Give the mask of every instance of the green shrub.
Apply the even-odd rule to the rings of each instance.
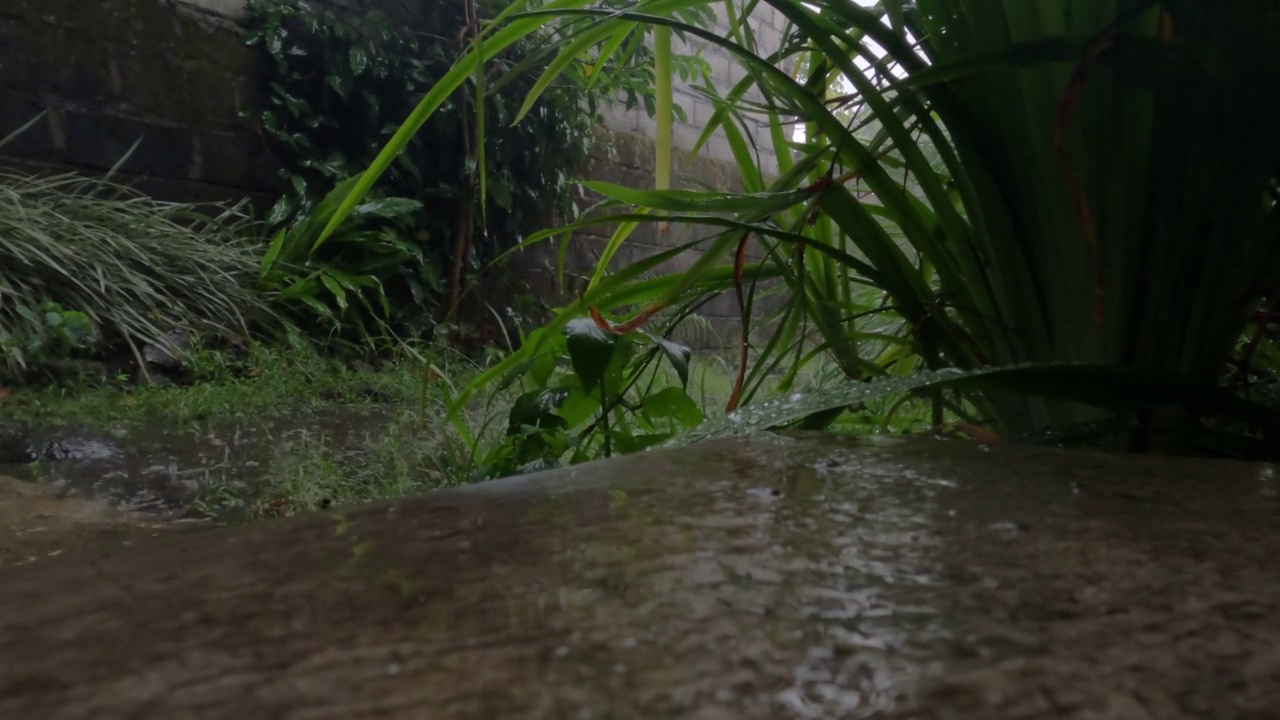
[[[260,287],[288,312],[298,327],[314,336],[335,335],[338,342],[356,338],[374,347],[394,319],[393,296],[396,280],[408,280],[409,287],[422,291],[417,281],[431,277],[422,249],[402,236],[403,218],[421,207],[420,203],[400,198],[382,198],[363,203],[335,234],[321,241],[317,235],[332,214],[333,199],[323,200],[291,223],[277,231],[263,256],[258,281]],[[339,199],[351,183],[349,179],[330,194]],[[419,300],[410,306],[419,309],[425,304]]]

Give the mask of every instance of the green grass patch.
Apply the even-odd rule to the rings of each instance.
[[[102,428],[161,420],[183,423],[198,421],[220,422],[338,405],[421,405],[424,401],[442,399],[448,393],[448,384],[429,368],[446,366],[445,377],[460,377],[470,372],[470,365],[454,356],[397,353],[374,361],[350,360],[328,357],[300,339],[283,346],[253,344],[239,351],[195,351],[184,365],[182,384],[150,385],[121,382],[74,382],[11,389],[4,409],[10,418],[43,426],[77,423]]]

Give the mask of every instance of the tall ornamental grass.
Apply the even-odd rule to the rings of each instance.
[[[251,220],[238,208],[221,208],[215,215],[193,205],[157,201],[121,183],[74,174],[32,175],[6,169],[0,172],[0,342],[3,364],[13,371],[26,364],[20,350],[25,340],[45,331],[43,315],[31,312],[49,302],[89,317],[105,340],[124,343],[137,355],[146,343],[174,351],[169,332],[177,329],[195,335],[245,331],[247,321],[268,311],[263,296],[254,289],[261,247],[251,231]]]

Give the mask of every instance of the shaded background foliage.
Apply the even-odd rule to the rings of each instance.
[[[392,326],[427,327],[439,315],[451,268],[461,233],[469,247],[464,270],[474,271],[528,234],[572,214],[573,173],[583,162],[594,138],[600,104],[622,88],[633,102],[643,102],[647,58],[638,54],[607,83],[590,84],[582,68],[564,74],[541,98],[526,120],[512,126],[513,116],[536,79],[541,38],[531,37],[507,49],[496,62],[491,75],[503,74],[503,84],[486,89],[483,134],[486,190],[482,208],[476,186],[477,145],[473,124],[477,112],[474,88],[451,99],[396,160],[379,185],[378,196],[403,198],[419,204],[415,207],[400,205],[393,216],[365,217],[363,229],[386,238],[385,230],[411,245],[388,261],[386,252],[361,255],[350,243],[324,246],[309,255],[309,263],[339,263],[350,274],[372,273],[380,282]],[[287,0],[252,0],[247,8],[248,41],[263,52],[271,107],[260,118],[263,137],[282,163],[289,189],[267,216],[272,227],[290,226],[312,214],[323,195],[367,166],[423,93],[450,69],[470,38],[464,3],[419,3],[392,16],[377,9],[355,10]],[[481,0],[475,7],[483,20],[506,6],[497,0]],[[310,290],[324,296],[324,286],[314,282]],[[524,62],[528,72],[508,72]],[[380,303],[371,303],[363,311],[374,312]]]

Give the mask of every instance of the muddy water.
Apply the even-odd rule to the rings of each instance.
[[[51,487],[0,475],[0,568],[43,562],[67,553],[83,559],[110,547],[124,547],[185,529],[177,524],[151,515],[124,511],[103,501],[66,496]]]
[[[322,444],[334,453],[366,446],[386,429],[391,414],[378,408],[333,407],[272,417],[259,417],[231,422],[171,424],[153,423],[124,425],[104,430],[71,427],[49,432],[32,432],[22,440],[40,458],[38,463],[0,463],[0,473],[28,480],[40,480],[44,485],[80,498],[103,501],[125,510],[176,515],[203,486],[216,485],[247,486],[260,479],[264,469],[282,450],[299,443]]]
[[[1280,696],[1280,477],[1271,466],[1095,455],[935,441],[877,441],[809,436],[789,439],[757,437],[645,454],[325,515],[192,533],[96,556],[92,565],[69,555],[0,573],[0,718],[188,717],[405,718],[1275,718]]]

